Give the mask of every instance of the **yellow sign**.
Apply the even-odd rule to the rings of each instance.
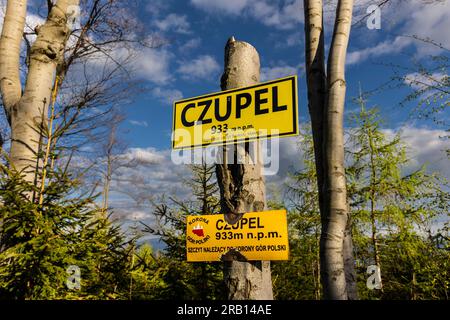
[[[243,88],[229,90],[174,102],[174,108],[172,142],[173,149],[179,149],[212,145],[251,141],[262,138],[298,135],[297,90],[297,76],[289,77],[275,80]]]
[[[272,211],[245,213],[241,219],[236,223],[232,225],[226,222],[223,214],[194,216],[187,216],[186,244],[187,250],[187,261],[195,262],[198,261],[220,261],[222,256],[231,250],[237,251],[241,254],[248,260],[288,260],[289,247],[288,242],[287,218],[285,209]]]

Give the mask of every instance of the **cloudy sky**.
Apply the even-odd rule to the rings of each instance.
[[[140,66],[140,76],[151,85],[151,89],[134,104],[127,107],[128,119],[124,126],[129,130],[128,139],[134,150],[142,150],[152,160],[156,154],[163,157],[145,168],[129,169],[144,180],[148,187],[145,192],[155,195],[163,193],[187,195],[183,178],[189,174],[186,167],[172,164],[170,160],[170,140],[173,100],[192,97],[220,90],[219,81],[223,66],[224,45],[230,36],[249,42],[258,49],[261,59],[261,76],[263,81],[295,74],[299,76],[299,105],[300,123],[308,122],[304,68],[303,1],[299,0],[151,0],[143,2],[139,18],[146,23],[149,32],[158,34],[168,40],[164,47],[142,51]],[[347,62],[347,114],[359,108],[351,102],[358,94],[360,85],[365,92],[377,89],[393,75],[393,70],[387,64],[396,64],[412,68],[414,61],[426,62],[430,55],[443,53],[438,49],[410,37],[430,38],[439,43],[450,45],[450,3],[446,1],[433,5],[425,5],[422,0],[405,1],[395,7],[387,6],[381,9],[381,29],[369,30],[363,17],[369,5],[378,1],[357,1],[354,22],[360,21],[352,29]],[[406,143],[410,146],[411,168],[428,162],[429,171],[439,171],[449,177],[449,163],[443,150],[450,148],[448,142],[440,138],[445,135],[443,128],[436,127],[432,122],[420,121],[410,116],[411,108],[399,107],[399,102],[408,94],[408,90],[400,88],[391,89],[387,88],[372,94],[368,100],[368,106],[378,106],[384,119],[384,130],[389,134],[401,129]],[[298,137],[282,139],[280,149],[280,169],[278,175],[267,178],[270,186],[281,186],[289,169],[298,168],[301,156],[298,146]],[[330,43],[334,14],[332,4],[325,9],[326,44]],[[150,214],[137,209],[135,219],[150,219]],[[448,112],[442,116],[448,117]]]
[[[299,77],[299,103],[300,123],[307,121],[306,89],[304,75],[303,0],[188,0],[184,1],[166,0],[148,0],[142,2],[139,17],[147,26],[149,33],[156,33],[169,41],[161,48],[144,50],[140,57],[140,76],[151,85],[149,91],[141,96],[136,103],[127,107],[128,119],[126,125],[130,131],[129,140],[133,147],[165,150],[170,148],[170,139],[173,100],[192,97],[220,90],[219,81],[223,66],[224,45],[232,34],[236,39],[248,41],[258,49],[261,59],[262,80],[269,80],[296,73]],[[347,75],[348,87],[346,108],[348,112],[358,107],[350,102],[358,94],[359,83],[364,91],[374,90],[387,81],[393,74],[392,69],[384,64],[397,64],[412,67],[410,60],[427,60],[430,54],[439,54],[439,49],[407,36],[428,37],[439,43],[450,44],[450,5],[448,1],[433,5],[424,5],[422,0],[413,0],[394,7],[384,7],[381,11],[381,30],[368,30],[365,19],[354,26],[351,36],[347,64]],[[376,105],[381,109],[386,128],[393,129],[406,126],[410,129],[432,130],[436,129],[431,122],[421,122],[409,116],[410,109],[401,108],[398,104],[409,91],[402,89],[390,90],[386,89],[371,96],[368,102],[369,106]],[[378,1],[357,1],[354,22],[358,22],[369,5]],[[326,7],[326,32],[328,45],[333,22],[333,5]]]
[[[175,100],[192,97],[220,90],[219,81],[223,66],[224,46],[230,36],[249,42],[258,50],[261,60],[261,77],[263,81],[296,74],[299,78],[299,124],[308,121],[304,67],[303,0],[141,0],[133,16],[144,24],[149,36],[156,36],[165,40],[163,46],[154,49],[148,48],[140,50],[134,62],[139,79],[145,82],[148,90],[134,99],[133,103],[124,107],[127,117],[123,125],[129,146],[127,157],[138,157],[143,164],[135,168],[126,168],[120,175],[133,175],[139,183],[116,182],[116,187],[132,189],[140,184],[148,186],[142,192],[155,196],[162,193],[186,195],[183,179],[188,173],[186,166],[172,164],[170,160],[172,105]],[[413,107],[402,107],[398,104],[409,92],[404,88],[375,90],[388,81],[394,73],[389,64],[413,67],[413,61],[426,64],[431,55],[443,53],[438,47],[415,40],[412,36],[431,39],[446,46],[450,46],[450,2],[446,0],[440,1],[436,4],[426,4],[425,0],[395,1],[396,6],[386,6],[381,9],[381,29],[368,29],[363,18],[369,5],[381,1],[359,0],[356,4],[347,60],[347,114],[359,108],[351,101],[358,95],[359,87],[364,91],[375,91],[368,99],[368,106],[378,106],[384,119],[384,128],[388,133],[402,129],[405,141],[411,148],[412,166],[427,162],[430,170],[440,171],[449,177],[449,163],[443,150],[450,148],[448,141],[441,139],[445,132],[431,122],[415,119],[410,113]],[[280,148],[281,156],[279,175],[268,178],[273,185],[281,185],[289,168],[298,168],[300,156],[297,145],[298,138],[283,138]],[[325,35],[328,50],[333,25],[335,0],[325,10]],[[129,209],[128,196],[116,193],[111,196],[116,206]],[[150,213],[136,208],[126,219],[150,219]],[[35,25],[37,19],[30,15],[28,24]],[[413,71],[405,69],[404,74],[414,75]],[[449,118],[449,111],[441,116]]]

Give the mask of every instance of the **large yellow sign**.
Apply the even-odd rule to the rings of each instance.
[[[297,90],[297,76],[289,77],[275,80],[247,87],[220,92],[174,102],[174,108],[172,142],[173,149],[178,149],[255,140],[254,139],[298,135]]]
[[[194,216],[187,216],[186,244],[187,250],[187,261],[195,262],[198,261],[220,261],[222,256],[231,250],[237,251],[244,256],[246,260],[287,260],[289,251],[288,241],[287,218],[285,209],[272,211],[245,213],[241,219],[236,223],[232,225],[226,222],[223,214]]]

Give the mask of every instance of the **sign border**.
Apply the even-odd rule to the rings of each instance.
[[[283,212],[286,224],[287,249],[286,252],[287,256],[286,259],[279,260],[277,259],[265,259],[263,260],[259,259],[253,260],[255,259],[246,259],[250,262],[255,261],[262,261],[266,260],[271,261],[289,261],[291,258],[291,247],[289,241],[290,237],[289,236],[288,211],[287,209],[269,209],[271,210],[257,211],[253,211],[245,212],[243,216],[250,214],[259,214],[266,215],[266,214],[270,215],[274,212]],[[188,260],[188,242],[187,237],[185,242],[186,256],[186,263],[214,263],[221,262],[221,260]],[[190,214],[186,216],[186,236],[188,233],[188,217],[196,218],[197,217],[207,217],[212,215],[216,215],[225,216],[221,213],[213,213],[211,214],[199,214],[201,215]]]
[[[175,141],[172,139],[172,150],[186,150],[205,147],[207,146],[224,145],[256,141],[262,139],[269,139],[273,137],[282,137],[299,135],[298,124],[298,87],[297,75],[292,75],[286,77],[259,83],[250,86],[237,88],[203,95],[195,97],[174,101],[173,106],[173,115],[172,136],[175,131],[175,122],[176,108],[177,104],[192,101],[197,99],[217,96],[223,94],[246,90],[269,84],[273,84],[289,80],[293,81],[292,91],[293,97],[293,131],[275,135],[268,134],[268,135],[249,138],[239,138],[232,141],[220,141],[209,143],[205,143],[194,145],[178,147],[175,147]]]

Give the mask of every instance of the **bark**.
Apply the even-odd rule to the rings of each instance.
[[[372,233],[372,241],[374,253],[374,259],[375,263],[381,271],[381,265],[377,235],[376,220],[375,214],[376,202],[375,186],[377,183],[376,178],[375,155],[375,149],[372,132],[369,127],[367,134],[369,140],[370,162],[371,174],[370,189],[371,187],[370,194],[370,214]],[[382,284],[380,281],[381,290],[383,293]]]
[[[381,272],[381,261],[379,251],[379,247],[378,243],[377,234],[376,223],[374,213],[373,203],[372,201],[371,208],[371,215],[370,219],[371,219],[372,234],[371,238],[374,252],[373,251],[374,257],[374,261],[376,265],[379,269]],[[380,285],[381,292],[383,292],[382,281],[380,281],[379,285]],[[381,276],[380,275],[380,280],[381,280]]]
[[[221,208],[227,220],[233,223],[233,218],[245,212],[266,210],[265,184],[259,150],[255,154],[255,159],[250,159],[249,148],[254,147],[259,149],[259,143],[247,144],[239,151],[251,164],[228,164],[226,148],[225,146],[223,164],[216,165],[216,171],[221,197]],[[224,263],[224,279],[228,293],[228,299],[233,300],[249,299],[254,300],[269,300],[273,299],[272,285],[269,261],[239,261],[231,254],[227,254]],[[225,49],[225,66],[221,81],[222,90],[246,86],[259,82],[260,74],[260,67],[259,56],[255,48],[247,43],[230,38]]]
[[[304,0],[305,20],[305,48],[306,74],[308,94],[308,107],[311,121],[315,158],[316,171],[319,194],[319,201],[320,211],[324,212],[323,208],[324,200],[322,187],[324,186],[323,181],[323,166],[324,156],[322,147],[323,141],[323,117],[326,98],[327,93],[324,54],[323,9],[323,5],[322,0]]]
[[[349,300],[359,300],[357,289],[357,277],[355,267],[355,262],[353,254],[352,228],[352,226],[350,215],[349,211],[348,218],[344,238],[343,248],[344,264],[345,273],[346,285],[347,296]]]
[[[2,99],[10,115],[11,133],[11,144],[10,157],[11,165],[15,170],[23,172],[26,181],[33,181],[35,176],[35,166],[39,149],[40,126],[47,124],[47,114],[57,65],[62,61],[65,47],[70,31],[67,25],[67,10],[70,5],[78,5],[78,0],[58,0],[52,8],[44,25],[36,29],[37,37],[30,50],[30,60],[25,87],[22,95],[17,98],[17,92],[20,92],[20,81],[16,83],[17,79],[11,78],[10,74],[14,76],[18,74],[19,66],[17,61],[19,54],[16,48],[12,55],[0,50],[0,64],[2,71],[10,77],[6,79],[2,74],[1,78],[2,82]],[[0,49],[10,43],[20,46],[23,32],[23,20],[26,13],[26,1],[8,1],[8,6],[21,5],[25,7],[20,10],[16,8],[6,12],[5,22],[10,21],[11,26],[3,29],[0,44]],[[14,14],[18,13],[19,17]]]
[[[21,97],[21,86],[19,70],[20,58],[20,49],[25,23],[27,4],[27,0],[9,0],[7,3],[0,42],[0,90],[2,97],[3,106],[9,123],[11,123],[10,113],[12,109],[19,101]]]
[[[336,18],[327,66],[327,98],[326,102],[323,152],[327,155],[324,163],[325,213],[322,217],[321,258],[322,275],[324,287],[324,294],[326,299],[347,299],[346,283],[343,254],[344,235],[347,223],[347,208],[346,185],[344,162],[344,146],[343,119],[346,88],[345,75],[345,59],[350,32],[353,4],[353,0],[339,0],[337,7]]]

